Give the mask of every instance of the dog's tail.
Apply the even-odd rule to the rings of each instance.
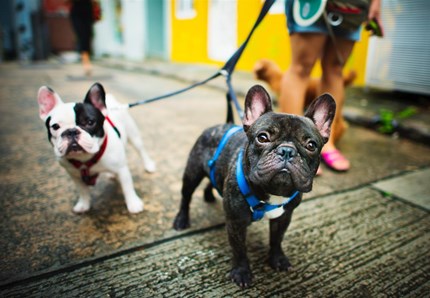
[[[258,60],[255,64],[253,68],[254,79],[259,80],[263,80],[264,69],[264,65],[261,60]]]
[[[357,77],[357,72],[354,70],[350,70],[348,74],[344,75],[343,78],[344,86],[346,87],[352,85],[352,84],[355,80]]]
[[[256,79],[265,81],[268,80],[268,76],[273,75],[277,77],[282,76],[282,71],[275,61],[266,58],[262,58],[255,63],[253,70],[254,76]]]
[[[270,88],[275,94],[279,95],[281,86],[281,81],[283,73],[281,69],[275,61],[265,58],[264,58],[257,61],[254,66],[253,71],[255,79],[260,80],[268,84]]]

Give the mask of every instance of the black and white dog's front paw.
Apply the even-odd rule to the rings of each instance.
[[[144,204],[142,200],[136,195],[133,195],[133,196],[126,198],[126,203],[128,211],[133,214],[139,213],[143,211],[144,209]]]
[[[85,213],[85,212],[89,211],[90,207],[90,200],[80,198],[73,208],[73,212],[78,213]]]

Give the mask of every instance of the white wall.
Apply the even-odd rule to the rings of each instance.
[[[384,27],[385,34],[383,38],[371,37],[369,43],[366,70],[366,86],[425,94],[430,96],[430,21],[429,17],[430,7],[430,0],[399,1],[385,0],[382,3],[382,20]]]
[[[131,60],[143,60],[145,57],[145,49],[144,45],[145,41],[145,22],[144,18],[145,14],[145,9],[146,5],[144,0],[122,0],[122,4],[123,12],[122,17],[124,45],[124,57]]]
[[[115,10],[114,1],[105,0],[101,0],[102,14],[102,19],[94,25],[93,51],[95,56],[99,57],[103,55],[118,56],[122,56],[122,43],[117,34],[116,33],[116,14]]]
[[[115,1],[109,0],[101,0],[102,10],[102,19],[94,25],[94,32],[93,47],[95,56],[98,57],[105,55],[116,57],[120,57],[131,60],[143,60],[145,57],[145,22],[144,18],[145,14],[145,0],[121,0],[121,15],[116,10]]]
[[[237,1],[213,0],[210,3],[208,19],[208,34],[207,49],[209,58],[219,61],[226,61],[237,49]]]

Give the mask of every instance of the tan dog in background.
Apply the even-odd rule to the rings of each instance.
[[[281,87],[281,83],[283,72],[276,62],[272,60],[263,58],[257,61],[254,67],[253,71],[256,79],[261,80],[267,83],[271,89],[276,95],[279,99]],[[320,95],[321,83],[321,78],[311,78],[305,94],[305,106],[307,106],[316,98]],[[347,127],[346,121],[342,118],[342,122],[341,125],[337,125],[338,128],[332,132],[333,136],[335,142],[337,142],[343,134]],[[343,80],[345,87],[350,86],[353,82],[356,79],[357,75],[355,71],[351,71],[346,75],[344,75]]]

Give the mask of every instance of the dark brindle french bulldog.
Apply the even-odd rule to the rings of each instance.
[[[213,127],[204,131],[195,144],[190,154],[183,178],[182,197],[179,211],[174,222],[174,229],[179,230],[189,227],[189,206],[193,192],[205,176],[211,178],[211,183],[205,188],[205,201],[213,201],[212,187],[215,187],[223,198],[228,237],[233,253],[233,265],[230,275],[232,281],[244,288],[251,284],[252,276],[247,256],[246,245],[246,231],[251,222],[265,217],[270,220],[270,242],[269,263],[274,269],[288,271],[291,265],[281,246],[284,234],[291,220],[293,211],[301,203],[302,193],[311,191],[313,180],[320,162],[320,151],[329,138],[331,124],[335,115],[336,103],[329,94],[322,95],[311,104],[304,117],[273,112],[269,95],[263,87],[257,85],[251,88],[246,96],[243,128],[227,124]],[[275,196],[285,197],[283,203],[273,204]]]

